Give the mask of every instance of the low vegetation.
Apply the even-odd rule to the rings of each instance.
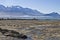
[[[50,20],[48,20],[47,21],[45,20],[45,21],[42,21],[42,20],[0,20],[0,32],[6,36],[13,36],[14,35],[15,37],[21,35],[21,34],[27,35],[28,37],[30,37],[32,40],[58,40],[59,39],[60,40],[60,21],[57,21],[57,20],[56,21],[50,21]],[[1,29],[5,30],[3,32],[1,32],[2,31]],[[9,34],[11,33],[12,35]],[[5,31],[7,31],[5,32]],[[20,34],[20,33],[22,33]],[[12,40],[14,40],[12,39]],[[9,30],[9,31],[8,30]],[[1,34],[0,34],[1,35]],[[23,35],[22,36],[23,36]],[[25,37],[25,36],[24,36]],[[22,38],[23,38],[23,37]],[[1,38],[0,38],[1,39]]]

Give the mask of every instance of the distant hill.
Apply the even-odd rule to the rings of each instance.
[[[55,12],[54,12],[47,14],[42,13],[36,10],[35,10],[28,8],[24,8],[20,6],[16,6],[6,7],[4,5],[0,5],[0,18],[15,18],[19,19],[17,18],[26,19],[36,19],[34,18],[39,19],[60,19],[60,17],[59,13]]]
[[[51,13],[43,15],[45,16],[49,16],[56,17],[60,17],[60,15],[58,13],[54,12]]]

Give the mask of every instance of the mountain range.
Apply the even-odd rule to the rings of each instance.
[[[43,19],[59,19],[60,17],[59,13],[55,12],[54,12],[47,14],[42,13],[36,10],[35,10],[28,8],[24,8],[20,6],[16,6],[6,7],[4,5],[0,5],[0,18],[3,18],[1,17],[5,18],[9,17],[7,18],[28,18],[26,19],[30,18],[34,18]]]

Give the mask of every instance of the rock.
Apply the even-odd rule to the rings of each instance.
[[[16,38],[27,39],[28,38],[27,35],[21,34],[18,32],[13,30],[3,29],[0,28],[0,31],[3,35],[8,37],[8,36]]]

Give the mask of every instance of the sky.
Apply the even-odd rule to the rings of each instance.
[[[17,6],[15,5],[20,6],[21,6],[25,8],[29,8],[40,11],[41,12],[46,14],[49,13],[54,12],[58,12],[60,15],[60,0],[0,0],[0,4],[6,6]]]

